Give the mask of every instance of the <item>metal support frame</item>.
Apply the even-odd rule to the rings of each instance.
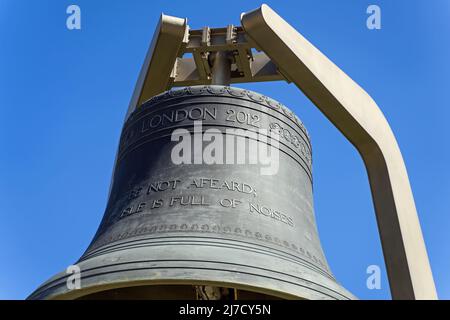
[[[355,82],[267,5],[263,5],[258,9],[241,15],[241,27],[229,26],[225,28],[189,30],[187,19],[183,19],[162,15],[140,74],[126,117],[147,99],[174,86],[182,86],[214,83],[210,55],[225,52],[231,57],[228,83],[284,80],[294,83],[322,112],[358,150],[367,169],[392,296],[395,299],[436,299],[437,295],[405,165],[394,135],[386,119],[372,98]],[[251,48],[263,51],[255,55]]]
[[[231,63],[232,65],[231,57],[231,53],[228,51],[218,51],[214,53],[212,61],[211,80],[211,85],[229,85],[231,80]]]

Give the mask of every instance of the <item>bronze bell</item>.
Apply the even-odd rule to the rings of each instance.
[[[111,298],[176,299],[273,299],[277,298],[298,299],[354,299],[353,295],[346,290],[334,279],[322,250],[317,231],[313,209],[311,144],[307,131],[295,114],[280,103],[251,91],[223,86],[194,86],[165,92],[152,98],[141,106],[127,119],[122,131],[108,204],[99,228],[89,247],[76,264],[80,269],[81,288],[72,290],[68,288],[67,283],[71,274],[61,272],[43,284],[31,295],[30,299],[107,299]],[[256,161],[259,150],[267,151],[269,161]],[[212,142],[224,149],[211,151]],[[211,160],[204,157],[209,145]],[[201,143],[200,150],[195,139]]]

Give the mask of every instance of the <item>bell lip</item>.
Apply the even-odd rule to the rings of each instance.
[[[236,265],[231,261],[227,264],[223,261],[202,260],[202,257],[186,259],[186,253],[179,254],[174,259],[169,261],[162,258],[155,260],[143,260],[153,256],[154,251],[139,251],[147,249],[136,249],[120,250],[113,253],[106,253],[81,261],[78,265],[84,274],[81,280],[82,288],[70,290],[66,284],[70,275],[65,272],[60,272],[48,280],[30,295],[27,299],[77,299],[92,293],[119,288],[152,285],[210,285],[240,289],[265,294],[284,299],[351,300],[356,298],[335,280],[316,272],[312,272],[309,267],[291,264],[287,269],[295,270],[295,274],[285,274],[282,269],[276,269],[276,265],[282,260],[274,260],[272,269],[264,269],[261,264],[262,260],[258,261],[261,256],[248,254],[249,260],[255,263],[254,265],[246,264]],[[167,250],[166,246],[159,250]]]
[[[207,285],[231,288],[241,290],[245,290],[257,293],[264,294],[278,298],[289,300],[334,300],[331,298],[325,298],[327,297],[311,299],[307,297],[303,297],[292,294],[262,287],[226,281],[198,280],[181,279],[135,280],[132,281],[124,279],[125,280],[114,282],[94,285],[78,289],[71,290],[67,289],[61,293],[56,293],[61,286],[53,286],[47,289],[48,294],[44,294],[40,291],[43,286],[45,286],[45,283],[28,296],[25,300],[73,300],[81,298],[91,294],[114,289],[144,286],[169,285],[185,285],[189,286],[200,285]],[[342,286],[341,289],[345,290],[347,295],[346,299],[333,299],[336,300],[356,300],[358,299],[345,289]],[[305,286],[305,292],[313,290]],[[55,277],[52,277],[47,283]],[[160,299],[151,299],[155,301]]]
[[[71,300],[81,298],[91,294],[114,289],[144,286],[171,285],[184,285],[188,286],[201,285],[222,286],[220,287],[234,288],[240,290],[245,290],[265,294],[279,298],[293,300],[297,299],[304,300],[304,299],[296,296],[273,290],[266,289],[259,287],[247,286],[229,282],[222,282],[207,280],[186,280],[178,279],[180,280],[167,279],[165,280],[159,279],[157,280],[139,280],[131,281],[125,280],[118,282],[96,285],[74,290],[69,290],[65,292],[57,294],[52,294],[52,293],[37,299],[42,300]],[[39,290],[39,288],[29,296],[26,300],[36,300],[34,296]]]

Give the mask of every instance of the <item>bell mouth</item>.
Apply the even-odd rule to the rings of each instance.
[[[218,300],[225,301],[248,300],[279,300],[284,299],[279,296],[236,288],[228,287],[219,287],[217,283],[201,283],[197,284],[187,284],[143,285],[129,286],[110,289],[106,289],[79,297],[77,300]]]
[[[112,298],[149,299],[196,299],[196,286],[208,286],[225,289],[229,292],[223,295],[224,299],[250,299],[286,299],[341,300],[356,299],[353,295],[337,283],[332,277],[318,272],[306,262],[290,260],[284,255],[275,256],[275,252],[268,260],[268,252],[262,252],[257,244],[239,242],[220,239],[220,245],[215,238],[205,239],[202,244],[187,237],[178,237],[170,239],[158,237],[152,239],[146,238],[132,241],[135,242],[119,250],[116,245],[109,250],[81,261],[76,265],[81,269],[80,289],[69,290],[67,284],[70,279],[70,274],[60,273],[45,283],[31,295],[28,299],[108,299]],[[177,246],[183,250],[176,250]],[[211,256],[213,250],[215,255]]]

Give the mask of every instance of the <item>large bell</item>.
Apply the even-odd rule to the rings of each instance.
[[[169,91],[154,97],[137,109],[127,120],[122,132],[108,204],[99,228],[89,247],[76,264],[81,270],[81,289],[70,289],[67,285],[71,273],[61,272],[46,282],[31,295],[31,299],[100,299],[104,298],[187,299],[217,298],[226,299],[269,298],[308,299],[353,299],[353,295],[336,282],[330,270],[320,244],[314,216],[312,195],[311,146],[307,131],[299,119],[283,105],[265,96],[246,90],[222,86],[194,86]],[[265,162],[257,158],[267,150]],[[223,147],[212,150],[213,142]]]

